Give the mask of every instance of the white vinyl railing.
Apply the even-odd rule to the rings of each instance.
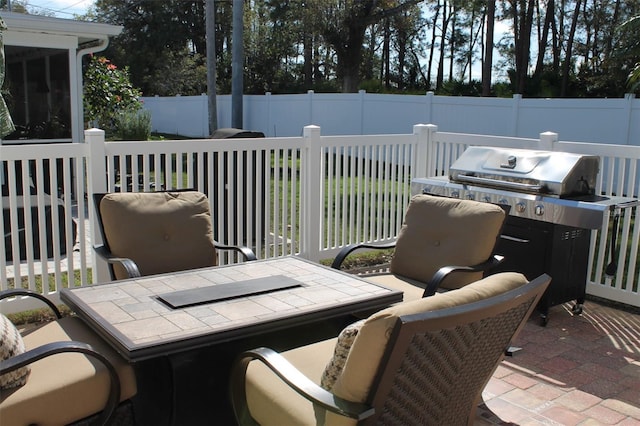
[[[453,161],[470,145],[480,145],[563,151],[599,155],[602,160],[597,190],[605,194],[638,195],[640,147],[561,142],[554,133],[541,134],[539,139],[531,139],[439,132],[435,125],[415,125],[411,134],[351,136],[322,136],[319,126],[305,126],[302,136],[286,138],[175,140],[159,141],[107,142],[101,129],[86,130],[84,144],[67,144],[0,146],[0,174],[5,192],[0,203],[3,213],[0,230],[5,237],[0,241],[0,290],[20,285],[57,298],[59,288],[69,285],[86,285],[108,279],[106,266],[94,258],[91,246],[100,242],[92,201],[93,194],[114,191],[141,191],[194,188],[207,193],[211,204],[215,238],[221,242],[251,246],[260,258],[298,255],[313,260],[333,258],[342,246],[352,243],[392,241],[400,228],[409,199],[412,178],[445,174]],[[608,223],[593,233],[587,288],[589,294],[640,307],[638,260],[640,225],[636,219],[638,207],[622,211],[618,240],[621,246],[617,277],[612,280],[602,274],[608,253]],[[14,312],[35,307],[22,299],[0,301],[2,312]],[[222,263],[235,263],[235,257],[222,257]],[[74,271],[75,277],[70,280],[68,271]],[[20,256],[6,256],[8,250]]]

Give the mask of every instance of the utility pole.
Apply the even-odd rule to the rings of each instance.
[[[216,88],[217,76],[217,66],[215,40],[215,0],[206,0],[205,7],[206,31],[207,88],[208,102],[208,113],[209,135],[210,137],[218,127],[217,118],[217,92]]]
[[[242,129],[243,127],[243,70],[244,66],[243,25],[243,6],[244,0],[233,0],[232,21],[233,19],[232,38],[232,127]]]

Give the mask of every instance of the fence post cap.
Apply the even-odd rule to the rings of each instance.
[[[87,129],[84,131],[85,135],[95,135],[104,134],[105,132],[104,130],[97,128],[89,128],[91,129]]]

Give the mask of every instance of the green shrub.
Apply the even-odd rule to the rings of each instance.
[[[115,118],[115,133],[116,137],[122,140],[138,141],[149,140],[151,135],[151,113],[147,110],[126,110],[119,113]]]
[[[92,56],[84,74],[84,105],[85,121],[93,126],[99,127],[108,132],[115,130],[115,119],[123,111],[136,111],[142,108],[140,100],[141,92],[132,86],[127,68],[120,69],[104,57]]]

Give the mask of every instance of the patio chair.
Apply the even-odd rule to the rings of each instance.
[[[0,422],[4,425],[66,425],[111,424],[126,425],[135,423],[132,399],[137,393],[136,378],[132,367],[101,338],[90,329],[77,317],[62,317],[56,306],[42,295],[26,290],[6,290],[0,293],[0,299],[11,297],[35,297],[47,304],[56,315],[56,319],[21,335],[15,327],[4,315],[0,314]]]
[[[224,245],[213,240],[213,229],[208,199],[205,194],[192,190],[175,190],[177,191],[93,194],[104,244],[94,247],[96,253],[108,262],[112,279],[122,279],[213,266],[218,264],[217,250],[231,250],[242,256],[245,261],[256,260],[256,256],[251,249],[244,247]]]
[[[240,425],[358,425],[381,424],[410,425],[450,425],[473,424],[483,389],[502,359],[510,341],[519,333],[550,281],[549,276],[543,275],[530,282],[520,273],[505,272],[493,275],[459,289],[395,305],[343,329],[339,337],[292,349],[281,354],[267,348],[249,350],[239,355],[233,366],[230,389],[235,416]]]
[[[395,249],[388,270],[381,273],[365,274],[366,279],[404,292],[404,300],[411,300],[432,295],[439,289],[445,290],[458,288],[482,278],[483,274],[501,262],[504,257],[493,253],[505,222],[508,207],[482,202],[441,197],[424,194],[420,194],[412,197],[406,211],[404,223],[395,242],[387,244],[354,244],[344,247],[332,263],[333,268],[340,269],[347,256],[359,249]]]

